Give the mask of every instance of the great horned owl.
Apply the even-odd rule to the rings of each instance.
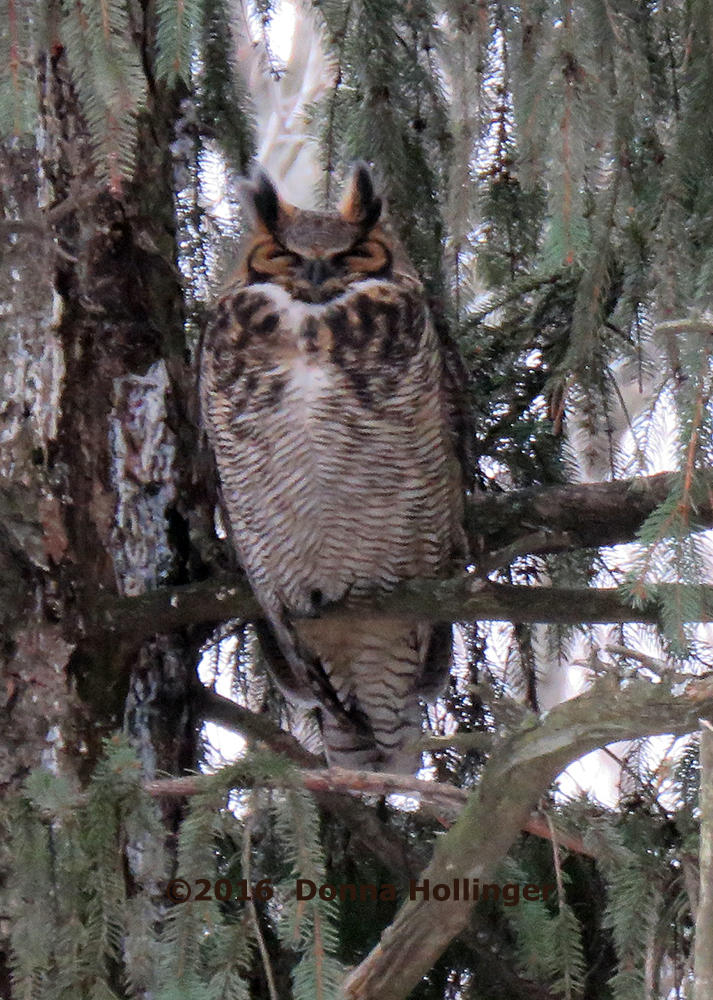
[[[324,742],[330,764],[410,772],[418,767],[419,698],[435,697],[449,674],[451,627],[372,616],[375,596],[410,578],[442,576],[464,559],[463,491],[450,370],[424,298],[423,289],[401,246],[380,221],[381,207],[367,166],[356,164],[336,214],[302,210],[283,202],[271,180],[262,172],[244,186],[252,230],[240,264],[213,311],[205,332],[201,364],[202,415],[216,458],[223,504],[232,540],[265,617],[256,627],[268,664],[287,696],[319,708]],[[363,604],[363,616],[346,622],[317,616],[328,604],[344,599]]]

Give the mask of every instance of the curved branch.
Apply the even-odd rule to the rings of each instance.
[[[432,861],[419,878],[419,885],[452,885],[455,879],[489,879],[519,833],[536,801],[569,763],[596,748],[615,741],[657,734],[683,734],[698,729],[700,716],[709,714],[713,708],[713,683],[710,678],[691,680],[680,695],[673,695],[670,683],[653,683],[639,677],[621,689],[606,676],[584,694],[552,709],[539,724],[521,730],[505,740],[483,771],[481,781],[452,829],[438,841]],[[460,899],[435,900],[418,897],[404,904],[374,950],[349,976],[344,988],[347,1000],[404,1000],[449,944],[466,926],[472,905]]]

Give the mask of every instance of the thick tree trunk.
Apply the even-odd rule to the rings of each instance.
[[[94,181],[86,132],[61,52],[47,60],[43,76],[44,122],[37,149],[3,153],[2,234],[8,236],[0,277],[6,335],[0,342],[0,377],[4,389],[0,420],[0,667],[0,795],[18,787],[31,768],[45,762],[83,778],[92,768],[103,736],[127,716],[149,767],[177,773],[195,764],[197,733],[191,682],[204,629],[187,629],[165,638],[126,637],[110,644],[86,631],[91,606],[100,594],[139,595],[161,585],[189,583],[196,566],[190,543],[191,524],[212,524],[212,498],[205,491],[210,478],[197,470],[198,431],[186,404],[193,397],[193,375],[184,338],[182,289],[178,270],[169,141],[178,98],[154,89],[141,124],[137,181],[117,196],[99,190]],[[10,997],[6,950],[0,942],[0,996]]]

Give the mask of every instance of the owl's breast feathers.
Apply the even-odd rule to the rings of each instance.
[[[293,300],[285,289],[269,283],[236,287],[221,299],[206,330],[202,359],[201,394],[204,419],[216,455],[223,500],[235,546],[272,631],[275,673],[289,693],[325,707],[324,732],[330,761],[410,768],[415,759],[404,750],[405,734],[418,729],[418,693],[433,692],[448,672],[448,652],[443,629],[368,618],[368,610],[346,637],[331,621],[295,619],[347,595],[354,601],[408,578],[442,575],[466,556],[462,524],[463,480],[456,454],[449,393],[441,348],[416,280],[406,276],[397,281],[364,280],[333,301],[317,305]]]

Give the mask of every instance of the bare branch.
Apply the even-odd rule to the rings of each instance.
[[[682,318],[677,320],[663,321],[656,324],[656,332],[660,334],[669,335],[692,334],[713,335],[713,323],[704,319],[688,318]]]
[[[233,701],[197,684],[195,691],[195,698],[203,720],[214,723],[253,740],[258,740],[275,752],[283,755],[299,766],[306,768],[324,768],[324,760],[304,748],[297,739],[274,723],[267,715],[253,712]]]
[[[676,483],[675,473],[661,473],[653,476],[598,483],[575,484],[544,488],[532,488],[497,494],[486,494],[471,498],[466,508],[467,531],[476,552],[493,553],[508,546],[508,557],[533,553],[540,554],[615,545],[633,541],[639,528],[654,509],[664,501]],[[709,494],[696,509],[696,524],[701,529],[713,527],[713,505]],[[700,472],[706,481],[713,484],[713,474]]]
[[[354,793],[381,797],[393,794],[399,794],[417,798],[455,815],[461,810],[468,798],[467,792],[446,783],[422,780],[409,775],[405,775],[351,770],[335,767],[316,770],[299,770],[294,775],[304,788],[312,792]],[[191,796],[199,793],[206,783],[206,776],[196,775],[178,778],[157,779],[147,783],[146,789],[150,795]],[[269,783],[277,788],[283,782],[277,777]],[[245,786],[252,783],[246,778]]]
[[[468,801],[469,793],[447,783],[422,780],[408,775],[355,771],[335,767],[330,769],[297,771],[286,780],[291,780],[296,776],[303,788],[313,793],[324,793],[366,795],[382,797],[392,794],[399,794],[413,798],[453,816],[457,816]],[[595,853],[578,837],[556,829],[546,817],[536,811],[524,824],[523,831],[547,840],[552,840],[554,831],[556,843],[578,854],[594,857]],[[146,784],[146,791],[152,796],[189,797],[200,793],[210,778],[207,774],[174,778],[156,779]],[[273,787],[280,787],[280,779],[275,778],[268,783]],[[248,787],[252,784],[247,775],[240,787]]]
[[[578,624],[625,622],[658,623],[657,603],[652,601],[639,608],[628,607],[616,589],[535,587],[504,585],[486,581],[473,574],[450,580],[413,580],[402,583],[387,595],[374,595],[368,606],[370,615],[421,621],[448,622],[484,620]],[[210,580],[178,587],[158,590],[134,597],[102,597],[91,623],[98,632],[132,636],[138,641],[157,633],[165,633],[203,622],[220,622],[232,618],[254,620],[260,617],[260,609],[247,583],[238,579],[230,583]],[[351,604],[339,604],[324,610],[321,616],[347,620],[363,617],[365,602]],[[709,587],[710,599],[703,604],[700,620],[709,621],[713,615],[713,587]],[[668,585],[661,585],[660,592]]]
[[[604,647],[605,651],[624,658],[634,660],[658,674],[672,673],[671,665],[660,659],[644,653],[619,644],[609,644]]]

